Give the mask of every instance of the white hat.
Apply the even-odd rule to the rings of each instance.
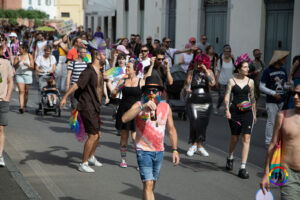
[[[9,35],[9,37],[16,37],[17,39],[17,34],[15,32],[11,32]]]
[[[270,62],[269,65],[271,65],[284,58],[285,57],[287,57],[289,55],[290,51],[280,50],[274,50],[274,52]]]

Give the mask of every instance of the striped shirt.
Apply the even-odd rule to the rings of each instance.
[[[73,61],[68,65],[67,69],[72,71],[71,79],[71,83],[73,84],[77,82],[81,73],[85,70],[87,66],[87,62],[83,62]]]

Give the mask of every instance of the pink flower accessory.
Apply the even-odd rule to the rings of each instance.
[[[240,63],[245,61],[249,63],[247,64],[250,64],[251,60],[249,56],[248,57],[248,53],[247,53],[240,55],[237,59],[235,63],[236,68]]]

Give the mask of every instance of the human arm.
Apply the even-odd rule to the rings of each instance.
[[[205,70],[205,73],[207,77],[208,81],[208,83],[209,87],[213,87],[215,84],[215,80],[214,75],[212,71],[213,70],[207,69],[206,68],[204,64],[202,64],[202,68],[206,69]]]
[[[156,110],[157,106],[156,105],[153,101],[148,101],[147,103],[143,104],[139,103],[141,102],[136,102],[128,111],[123,114],[122,118],[122,122],[125,123],[126,123],[132,120],[143,110],[146,110],[144,111],[148,112]]]
[[[7,60],[7,65],[9,65],[8,68],[7,86],[7,93],[5,99],[4,97],[4,101],[5,101],[9,102],[11,97],[12,92],[14,87],[14,77],[13,70],[9,62]]]
[[[182,96],[184,97],[186,96],[188,92],[192,92],[190,86],[192,80],[193,72],[192,70],[188,71],[188,74],[182,91]]]
[[[179,59],[178,65],[184,64],[184,55],[181,55]]]
[[[53,45],[56,46],[60,44],[61,41],[62,43],[62,38],[53,42]]]
[[[71,80],[72,70],[68,70],[67,73],[66,86],[66,90],[68,90],[70,86],[71,82]]]
[[[34,61],[32,55],[31,55],[28,53],[30,63],[30,67],[29,65],[28,67],[33,70],[34,68]],[[26,62],[26,64],[27,64],[27,63]]]
[[[179,154],[177,150],[178,138],[176,128],[175,128],[173,119],[172,115],[172,111],[169,105],[169,110],[167,122],[167,126],[169,134],[170,140],[171,145],[173,150],[172,159],[172,163],[173,161],[174,166],[176,166],[178,165],[180,161]]]
[[[270,164],[273,154],[275,150],[276,144],[278,140],[280,132],[280,129],[282,125],[282,120],[284,116],[283,111],[281,111],[277,114],[273,131],[273,136],[271,141],[269,145],[267,150],[265,164],[264,175],[260,183],[260,186],[264,194],[265,194],[265,188],[268,192],[270,188],[269,170],[270,172]]]
[[[145,79],[150,76],[152,75],[152,73],[154,65],[156,58],[157,57],[151,57],[150,66],[148,70],[144,76],[144,80]]]
[[[110,99],[109,100],[107,89],[107,83],[108,82],[104,81],[104,87],[103,85],[104,89],[103,87],[103,93],[105,97],[105,104],[108,104]]]
[[[234,84],[233,85],[233,81],[234,80],[230,79],[227,85],[227,87],[224,99],[225,107],[226,117],[229,119],[231,119],[231,114],[229,109],[230,99],[232,88]]]
[[[118,54],[116,50],[113,55],[113,60],[112,61],[111,68],[114,68],[116,66],[117,58]]]
[[[215,81],[215,85],[218,90],[218,82],[221,71],[221,66],[219,65],[221,65],[220,61],[221,60],[217,61],[216,72]],[[222,59],[221,57],[220,59]]]
[[[123,79],[121,79],[118,83],[116,87],[114,89],[113,87],[110,80],[107,82],[108,89],[109,89],[112,95],[113,96],[114,96],[120,91],[118,91],[121,86],[121,85],[125,84],[125,80]]]
[[[15,56],[13,64],[13,67],[16,68],[18,67],[20,60],[19,61],[19,56]]]
[[[255,87],[254,82],[251,78],[250,83],[250,100],[252,104],[253,113],[254,117],[254,123],[256,123],[256,107],[255,92]]]
[[[65,107],[66,103],[68,97],[78,89],[78,87],[77,83],[74,83],[71,88],[69,88],[64,96],[61,100],[60,103],[60,107],[61,109]]]
[[[173,78],[170,72],[169,61],[169,60],[167,57],[164,61],[164,64],[165,74],[166,72],[165,76],[166,74],[167,85],[172,85],[173,83]]]

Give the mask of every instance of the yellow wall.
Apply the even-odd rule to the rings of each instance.
[[[57,10],[57,17],[58,19],[62,19],[66,21],[72,19],[75,24],[77,24],[77,26],[85,24],[84,23],[84,13],[83,4],[83,0],[56,0]],[[67,12],[70,13],[70,17],[69,18],[65,17],[61,17],[61,13],[63,12]]]

